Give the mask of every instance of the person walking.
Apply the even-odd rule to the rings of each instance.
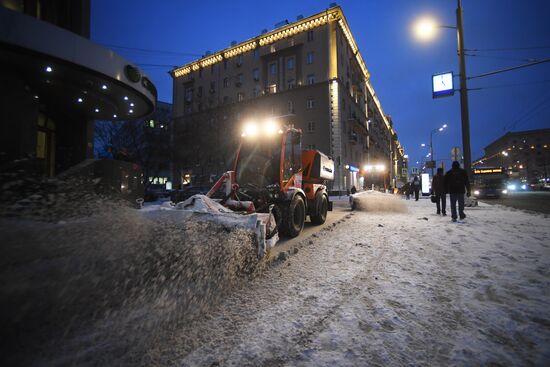
[[[464,211],[464,193],[470,198],[470,184],[468,176],[464,169],[460,168],[460,164],[457,160],[452,163],[452,168],[445,174],[445,189],[450,195],[451,211],[452,221],[457,222],[457,210],[456,205],[458,200],[458,213],[461,220],[466,218]]]
[[[414,178],[411,184],[411,189],[414,193],[415,198],[415,202],[419,200],[420,182],[418,178],[418,176],[414,176]]]
[[[446,200],[445,177],[443,168],[437,168],[437,174],[433,177],[432,182],[431,190],[433,195],[436,197],[437,213],[442,215],[446,217]]]

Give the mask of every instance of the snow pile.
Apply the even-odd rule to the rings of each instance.
[[[0,250],[0,296],[3,301],[0,306],[0,322],[3,340],[0,352],[5,365],[61,363],[75,365],[116,355],[130,365],[133,352],[143,349],[155,339],[160,331],[167,331],[174,325],[188,323],[203,313],[246,276],[254,276],[262,267],[258,261],[255,234],[246,228],[208,221],[201,215],[182,215],[183,210],[145,212],[114,204],[96,196],[86,206],[98,210],[78,216],[73,212],[54,223],[36,218],[43,218],[43,210],[38,204],[39,214],[21,218],[0,218],[1,245]]]
[[[196,212],[211,213],[232,213],[233,211],[226,208],[217,202],[204,195],[197,194],[192,196],[186,200],[175,205],[176,209],[184,210],[188,210]]]
[[[377,191],[366,191],[351,196],[350,200],[354,209],[355,210],[371,212],[382,212],[405,213],[407,212],[407,208],[405,204],[398,195],[385,194]]]

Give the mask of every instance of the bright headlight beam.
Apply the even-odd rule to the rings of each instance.
[[[278,127],[276,123],[271,120],[267,120],[264,124],[263,129],[264,127],[264,132],[268,135],[273,135],[278,131]]]
[[[252,137],[256,136],[258,131],[256,123],[250,122],[244,126],[243,136],[248,136]]]

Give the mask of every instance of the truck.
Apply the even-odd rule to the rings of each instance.
[[[473,186],[472,190],[473,196],[477,198],[486,197],[491,197],[498,198],[502,195],[506,195],[508,193],[507,186],[507,181],[508,177],[503,167],[481,167],[473,169]]]
[[[333,203],[329,200],[327,183],[334,179],[334,163],[332,159],[316,149],[302,149],[302,131],[290,125],[281,125],[269,120],[261,125],[250,123],[245,125],[237,151],[233,170],[225,172],[205,196],[211,197],[223,191],[222,199],[218,202],[234,211],[246,213],[269,213],[266,223],[266,238],[270,238],[279,233],[291,237],[297,237],[301,232],[308,215],[312,223],[319,225],[326,221],[328,211],[332,210]]]

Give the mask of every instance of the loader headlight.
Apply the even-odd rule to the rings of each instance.
[[[480,194],[480,191],[479,190],[475,190],[474,192],[474,196],[475,194],[476,196]]]
[[[276,133],[277,133],[279,127],[278,126],[273,120],[267,120],[264,124],[263,128],[266,135],[273,135]]]
[[[252,122],[251,122],[244,124],[244,127],[242,135],[244,137],[248,137],[246,136],[252,137],[256,136],[258,132],[258,129],[256,123]]]
[[[507,188],[506,190],[505,188],[503,191],[502,189],[502,194],[507,194],[508,192]]]
[[[516,190],[516,185],[514,184],[509,184],[508,186],[507,184],[507,189],[512,191]]]

